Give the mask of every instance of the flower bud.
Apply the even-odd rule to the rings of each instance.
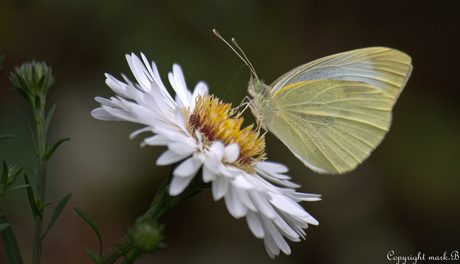
[[[152,252],[157,249],[162,247],[161,242],[164,238],[161,234],[165,226],[160,226],[155,222],[144,220],[142,221],[138,221],[135,225],[131,232],[132,239],[134,248],[135,248],[142,252]]]
[[[34,61],[30,63],[23,63],[20,67],[16,67],[10,78],[16,91],[27,100],[31,103],[33,107],[37,109],[44,106],[46,94],[54,82],[54,78],[52,75],[52,70],[47,66],[45,62],[38,63]]]

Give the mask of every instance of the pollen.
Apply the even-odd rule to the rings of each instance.
[[[257,162],[265,160],[265,140],[264,136],[260,136],[260,132],[253,129],[254,125],[250,125],[242,129],[243,118],[237,116],[236,111],[231,108],[231,104],[226,104],[210,95],[197,96],[194,110],[190,115],[188,122],[190,131],[194,133],[197,129],[204,137],[203,142],[205,146],[209,145],[218,140],[222,142],[226,145],[237,143],[240,149],[240,155],[236,162],[232,164],[250,173],[255,173],[255,162]]]

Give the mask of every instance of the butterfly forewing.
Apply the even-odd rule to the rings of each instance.
[[[274,96],[273,106],[277,111],[277,115],[264,121],[270,131],[286,144],[294,154],[313,170],[325,173],[342,173],[351,170],[361,163],[380,142],[388,130],[391,120],[391,113],[392,101],[378,89],[365,83],[346,81],[321,79],[295,83],[285,87],[277,92]],[[262,113],[268,110],[260,109]]]
[[[325,57],[300,66],[283,75],[270,85],[273,88],[271,92],[272,96],[285,87],[300,82],[317,79],[328,79],[352,81],[363,82],[369,84],[383,92],[387,97],[391,99],[393,105],[401,92],[410,75],[412,68],[411,63],[411,59],[407,54],[393,49],[381,47],[372,47],[345,52]]]

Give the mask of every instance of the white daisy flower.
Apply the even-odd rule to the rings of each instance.
[[[246,217],[249,228],[256,237],[263,239],[268,254],[273,258],[281,251],[290,255],[290,247],[285,240],[298,241],[306,236],[304,230],[310,224],[317,225],[318,221],[309,214],[298,203],[302,201],[320,201],[320,195],[296,192],[294,188],[300,186],[289,181],[290,177],[283,174],[288,171],[287,167],[281,164],[265,161],[265,141],[258,131],[252,130],[252,125],[241,130],[242,120],[229,104],[224,104],[208,94],[208,86],[204,83],[199,81],[192,94],[187,88],[182,70],[177,64],[173,64],[173,72],[168,75],[170,83],[176,93],[174,100],[162,83],[155,63],[149,64],[145,56],[141,54],[142,62],[135,54],[126,55],[129,65],[138,83],[134,83],[124,76],[125,84],[106,73],[106,84],[118,95],[109,99],[98,97],[94,99],[102,105],[91,112],[92,116],[101,120],[128,121],[145,125],[145,127],[133,132],[130,137],[134,137],[143,132],[150,132],[154,135],[144,138],[142,145],[158,146],[162,145],[168,148],[156,161],[156,165],[168,165],[180,162],[173,172],[173,176],[168,192],[173,196],[178,195],[184,191],[198,172],[202,168],[202,180],[207,183],[212,183],[212,194],[215,201],[224,198],[229,213],[236,218]]]

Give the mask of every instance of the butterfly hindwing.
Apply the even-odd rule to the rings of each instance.
[[[292,152],[309,167],[315,171],[325,173],[342,173],[351,170],[369,156],[371,151],[380,143],[390,126],[392,101],[378,89],[368,84],[360,82],[320,79],[295,83],[285,87],[275,94],[273,100],[273,106],[277,111],[277,115],[270,119],[264,121],[270,131],[287,145]]]

